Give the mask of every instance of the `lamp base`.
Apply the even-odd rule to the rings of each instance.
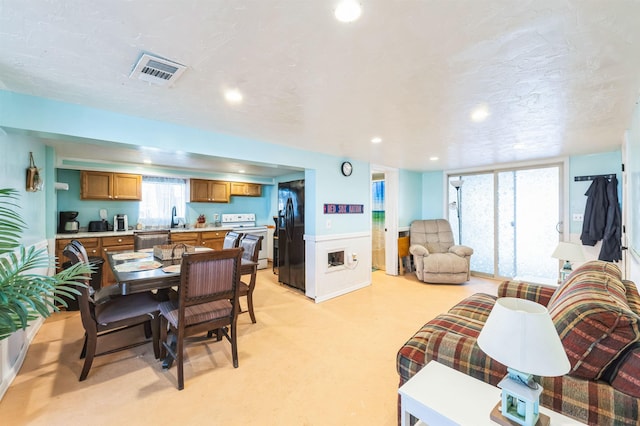
[[[495,422],[503,426],[519,426],[519,424],[509,419],[502,415],[501,408],[501,402],[498,402],[496,406],[493,409],[490,414],[490,419]],[[539,418],[535,426],[550,426],[550,417],[543,414],[539,412]]]

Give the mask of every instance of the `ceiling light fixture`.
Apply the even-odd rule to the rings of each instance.
[[[514,149],[518,150],[525,149],[526,147],[526,145],[524,143],[520,142],[519,143],[515,143],[513,146]]]
[[[478,123],[484,121],[490,114],[488,106],[486,104],[482,104],[478,106],[471,112],[471,120]]]
[[[431,161],[435,161],[439,160],[439,157],[435,156],[431,156],[433,157],[429,157],[430,162]]]
[[[144,159],[143,162],[145,164],[152,164],[152,161],[149,159]]]
[[[237,89],[230,89],[226,91],[225,92],[225,98],[229,103],[236,104],[241,103],[243,99],[243,96],[241,92]]]
[[[355,21],[360,17],[362,12],[362,8],[359,2],[355,0],[342,0],[336,7],[334,12],[336,19],[342,22],[347,23]]]
[[[245,170],[243,169],[238,170],[239,173],[245,173]]]
[[[382,138],[378,137],[373,137],[371,140],[371,142],[375,144],[380,143],[382,142]]]

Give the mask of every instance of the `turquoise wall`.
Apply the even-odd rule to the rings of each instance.
[[[408,227],[413,220],[422,219],[422,198],[423,190],[422,173],[404,170],[400,170],[399,175],[399,187],[401,191],[398,198],[398,227]]]
[[[12,136],[0,131],[0,188],[12,188],[18,190],[19,198],[15,203],[19,206],[18,211],[28,225],[23,237],[23,245],[29,245],[47,238],[47,221],[49,208],[47,204],[48,196],[54,193],[52,181],[50,177],[51,171],[47,157],[47,147],[36,138],[21,135]],[[45,178],[45,190],[36,192],[26,192],[26,170],[29,165],[29,152],[33,152],[35,163],[40,169],[41,176]]]
[[[422,219],[436,219],[443,218],[443,206],[446,201],[446,197],[443,190],[444,175],[442,171],[437,171],[435,172],[427,172],[422,175],[422,184],[423,188],[422,193]]]
[[[368,163],[351,160],[354,166],[353,175],[347,178],[340,173],[340,165],[344,159],[337,157],[244,138],[146,119],[5,91],[0,91],[0,127],[19,129],[46,137],[73,140],[90,139],[98,143],[112,142],[153,147],[173,151],[177,145],[185,151],[201,154],[274,164],[305,169],[306,189],[306,234],[317,235],[370,231],[370,179]],[[364,204],[366,214],[348,215],[333,215],[331,228],[325,227],[326,221],[322,209],[325,203]],[[266,206],[263,211],[269,211],[267,223],[271,221],[273,206]],[[10,162],[14,159],[13,152],[8,152]]]

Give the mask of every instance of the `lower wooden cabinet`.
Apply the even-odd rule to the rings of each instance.
[[[200,246],[207,247],[216,250],[223,250],[224,239],[226,235],[227,231],[205,231],[200,233]]]
[[[56,240],[57,271],[61,271],[63,264],[69,260],[63,256],[63,251],[65,246],[75,239],[81,242],[85,248],[89,257],[100,257],[103,261],[101,287],[115,284],[115,279],[108,263],[107,254],[111,252],[129,250],[134,250],[134,239],[133,235],[117,235],[109,236],[82,238],[61,238]],[[171,233],[171,243],[174,244],[182,243],[194,246],[201,246],[219,250],[223,248],[224,241],[227,231],[196,231],[192,232],[177,232]]]
[[[89,257],[102,257],[101,242],[101,238],[77,238],[69,237],[71,238],[57,239],[56,242],[56,263],[58,272],[62,269],[62,265],[66,262],[70,260],[63,255],[64,249],[71,241],[75,239],[81,242],[85,248]]]
[[[103,268],[102,281],[103,287],[109,285],[115,284],[116,280],[108,264],[107,254],[110,252],[114,252],[134,249],[134,239],[133,235],[122,235],[120,236],[101,237],[102,241],[101,243],[103,256],[105,263]]]
[[[171,243],[173,244],[178,243],[182,243],[195,246],[199,245],[199,232],[177,232],[175,233],[171,233]]]

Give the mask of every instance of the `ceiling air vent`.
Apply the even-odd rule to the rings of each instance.
[[[136,78],[154,84],[164,86],[169,86],[173,84],[186,69],[186,66],[180,64],[163,58],[152,56],[147,54],[143,54],[137,63],[130,76],[130,78]]]

